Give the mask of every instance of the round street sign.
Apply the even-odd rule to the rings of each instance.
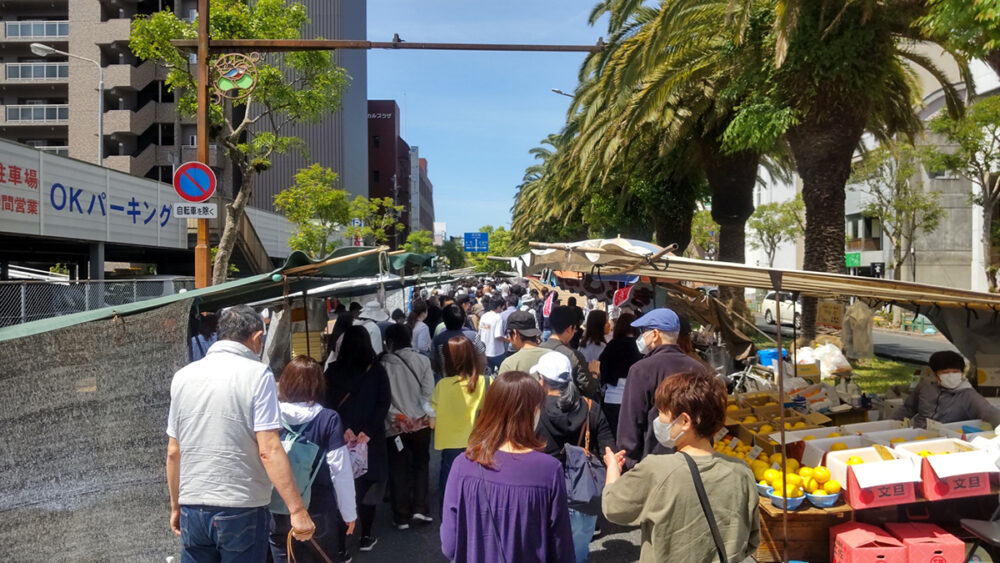
[[[173,186],[180,197],[189,202],[200,203],[209,199],[215,193],[217,182],[216,175],[210,167],[200,162],[195,161],[182,164],[176,170],[173,177]]]

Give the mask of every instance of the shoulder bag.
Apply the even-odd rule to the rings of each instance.
[[[692,458],[686,453],[682,452],[677,452],[683,456],[690,470],[697,494],[710,528],[719,558],[720,562],[724,563],[728,563],[725,547],[712,510],[702,481],[696,464]],[[743,563],[756,561],[751,557],[742,560]]]
[[[563,445],[564,465],[564,473],[567,495],[568,506],[573,509],[589,515],[599,514],[601,510],[601,499],[606,477],[606,470],[602,462],[597,456],[593,456],[589,448],[590,442],[590,413],[593,403],[589,398],[584,398],[587,408],[577,445],[567,444]]]

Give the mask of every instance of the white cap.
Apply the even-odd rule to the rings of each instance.
[[[569,358],[560,352],[552,351],[540,357],[539,361],[530,369],[530,373],[539,375],[551,382],[558,384],[564,384],[571,381],[572,366]]]
[[[364,305],[359,314],[359,318],[369,319],[378,322],[389,320],[389,316],[380,305],[377,301],[373,300],[364,304]]]

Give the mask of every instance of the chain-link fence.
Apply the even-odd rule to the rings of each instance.
[[[30,281],[0,282],[0,327],[7,326],[84,311],[136,302],[174,294],[183,289],[195,289],[194,278],[170,278],[172,279],[114,280],[46,281]]]

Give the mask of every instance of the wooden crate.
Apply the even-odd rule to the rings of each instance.
[[[810,508],[804,508],[789,513],[787,555],[788,560],[815,561],[828,561],[830,556],[830,547],[829,528],[853,519],[854,512],[848,506],[842,505],[829,510]],[[773,507],[768,499],[762,497],[760,508],[761,532],[761,543],[755,555],[758,562],[782,562],[783,536],[782,511]]]

